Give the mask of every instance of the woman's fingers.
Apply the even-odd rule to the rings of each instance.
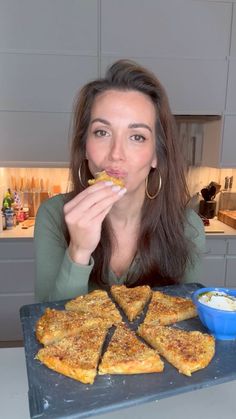
[[[126,191],[125,189],[121,189],[118,187],[113,187],[113,189],[105,194],[99,195],[99,201],[97,196],[86,197],[78,206],[72,208],[69,213],[65,214],[65,221],[69,224],[79,223],[81,227],[88,226],[88,223],[95,220],[101,214],[108,209],[108,213],[114,203],[120,199],[124,195]],[[79,205],[79,213],[78,211],[78,207]]]
[[[95,184],[90,186],[80,193],[78,194],[71,200],[64,205],[64,213],[66,213],[72,209],[72,208],[77,206],[83,199],[92,194],[108,188],[112,186],[113,184],[112,182],[108,181],[106,182],[99,182]]]

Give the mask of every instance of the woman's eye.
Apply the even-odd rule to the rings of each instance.
[[[143,135],[135,134],[132,136],[131,135],[131,139],[136,142],[143,142],[145,141],[145,137]]]
[[[93,133],[98,137],[104,137],[109,135],[109,133],[107,131],[103,130],[99,129],[101,130],[97,130]]]

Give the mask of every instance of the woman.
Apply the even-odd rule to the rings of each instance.
[[[95,288],[108,288],[112,284],[124,284],[134,286],[142,284],[159,285],[174,284],[183,281],[200,281],[201,253],[204,247],[205,236],[201,220],[192,210],[187,209],[188,195],[174,123],[164,89],[154,75],[134,62],[126,60],[120,60],[112,65],[104,78],[88,83],[81,91],[75,104],[71,166],[73,192],[51,198],[40,206],[37,216],[35,234],[37,275],[36,286],[36,299],[43,301],[71,298]],[[108,175],[124,180],[125,188],[115,185],[111,182],[100,182],[88,187],[88,180],[104,169]]]

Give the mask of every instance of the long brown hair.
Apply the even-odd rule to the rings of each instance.
[[[178,144],[177,132],[174,119],[171,113],[167,96],[163,87],[154,74],[131,60],[118,60],[106,72],[105,77],[91,82],[85,85],[80,92],[74,106],[73,132],[71,154],[71,171],[73,190],[71,197],[82,191],[91,175],[85,160],[86,140],[91,114],[91,110],[95,97],[105,91],[115,89],[123,91],[134,90],[142,93],[151,98],[156,110],[156,152],[158,160],[158,169],[162,179],[162,187],[157,197],[151,201],[147,196],[142,206],[141,222],[137,246],[137,265],[135,271],[127,277],[127,285],[136,285],[141,284],[160,285],[176,283],[182,278],[187,263],[191,260],[191,245],[185,237],[184,228],[186,221],[186,204],[189,198],[184,173],[182,159]],[[112,231],[106,218],[102,226],[101,239],[93,254],[95,263],[89,279],[97,283],[101,287],[106,287],[112,248]],[[158,170],[151,170],[148,179],[148,191],[152,196],[158,188]],[[81,166],[82,186],[78,176],[79,167]],[[66,238],[69,242],[68,232]]]

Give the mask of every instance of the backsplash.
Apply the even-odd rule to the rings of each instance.
[[[0,168],[0,202],[2,202],[3,196],[9,186],[12,189],[14,189],[14,184],[19,191],[23,184],[24,189],[31,188],[33,179],[33,187],[36,190],[42,186],[47,189],[49,196],[62,192],[63,193],[69,191],[71,188],[69,177],[69,169],[65,168]],[[197,207],[201,198],[197,194],[212,181],[219,183],[223,189],[226,176],[234,178],[232,192],[236,192],[236,169],[220,169],[208,167],[198,167],[190,166],[186,176],[190,193],[193,198],[192,201],[193,207]],[[219,200],[219,196],[217,196],[217,201]]]
[[[225,178],[226,176],[230,177],[233,176],[233,184],[231,192],[236,192],[236,169],[220,169],[208,167],[189,167],[186,177],[187,177],[187,181],[191,197],[192,197],[191,203],[193,208],[198,211],[199,200],[203,198],[197,194],[205,187],[212,181],[221,185],[221,190],[224,190]],[[219,206],[220,192],[216,197],[217,206],[216,211],[218,211]]]
[[[8,188],[14,191],[15,190],[23,192],[38,192],[47,191],[50,197],[58,193],[62,193],[66,192],[70,190],[69,169],[65,168],[0,168],[0,202],[2,202],[4,195]]]

